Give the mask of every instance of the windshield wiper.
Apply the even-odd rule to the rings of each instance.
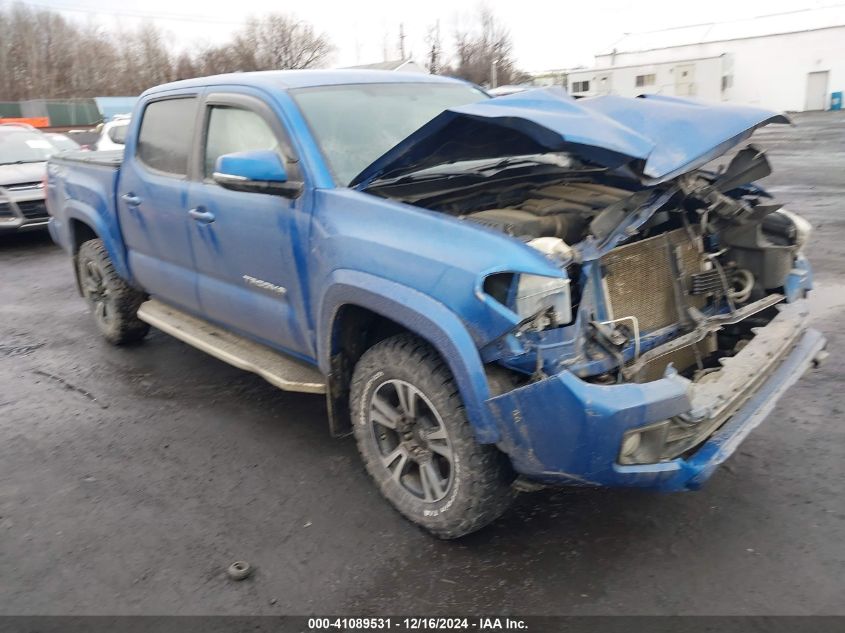
[[[10,165],[29,164],[33,164],[42,162],[46,162],[47,158],[42,160],[38,160],[30,161],[19,160],[10,162],[6,162],[0,163],[0,166]]]
[[[389,185],[436,180],[446,180],[459,177],[487,177],[510,168],[530,165],[561,169],[568,171],[605,171],[604,167],[597,170],[575,166],[569,161],[556,160],[548,158],[520,156],[504,158],[495,162],[489,161],[480,165],[460,167],[461,163],[447,163],[437,168],[429,168],[392,178],[389,173],[374,180],[372,184]]]
[[[467,170],[470,172],[481,172],[493,170],[499,170],[516,166],[532,164],[535,165],[548,165],[564,167],[564,165],[554,161],[541,160],[537,158],[515,157],[503,159],[493,164],[483,165],[476,168]],[[565,167],[572,167],[568,163]]]

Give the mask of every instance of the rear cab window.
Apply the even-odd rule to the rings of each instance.
[[[166,99],[150,102],[144,109],[137,143],[136,156],[141,163],[153,170],[177,177],[185,177],[188,172],[188,164],[192,146],[194,129],[198,111],[198,99],[192,96]]]

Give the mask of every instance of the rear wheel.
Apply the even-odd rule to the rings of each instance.
[[[134,342],[142,339],[149,330],[149,325],[137,318],[137,310],[146,299],[146,295],[127,284],[116,272],[101,239],[93,239],[82,244],[77,255],[77,274],[81,290],[93,313],[98,329],[111,344],[119,345]]]
[[[411,335],[398,335],[382,341],[366,352],[356,366],[351,387],[351,403],[356,441],[367,469],[385,497],[405,516],[441,538],[456,538],[481,528],[497,518],[506,510],[512,498],[513,473],[507,458],[492,445],[481,445],[476,442],[466,417],[457,387],[448,368],[435,351],[423,341]]]

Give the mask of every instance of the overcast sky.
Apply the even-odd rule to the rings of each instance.
[[[455,29],[463,24],[470,24],[479,4],[476,0],[310,0],[295,2],[275,0],[179,0],[23,0],[24,4],[61,10],[65,16],[84,21],[92,20],[107,25],[133,26],[143,20],[153,21],[164,29],[175,47],[182,48],[193,44],[223,42],[248,16],[271,12],[290,13],[310,22],[329,37],[336,48],[331,65],[349,65],[382,61],[386,49],[388,59],[397,58],[399,23],[404,25],[406,50],[421,62],[425,56],[424,38],[428,26],[439,20],[443,43],[448,52]],[[519,67],[531,71],[591,64],[593,54],[609,46],[626,32],[640,32],[698,23],[730,20],[801,9],[842,4],[842,0],[585,0],[579,2],[526,0],[486,0],[486,4],[510,30]],[[9,6],[9,0],[0,0],[0,5]]]

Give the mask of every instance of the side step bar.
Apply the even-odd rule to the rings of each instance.
[[[301,361],[282,354],[265,346],[229,332],[208,322],[185,313],[153,299],[142,304],[137,313],[138,318],[166,333],[223,361],[241,369],[257,374],[275,386],[283,390],[312,393],[325,393],[326,387],[322,374],[315,368]]]

